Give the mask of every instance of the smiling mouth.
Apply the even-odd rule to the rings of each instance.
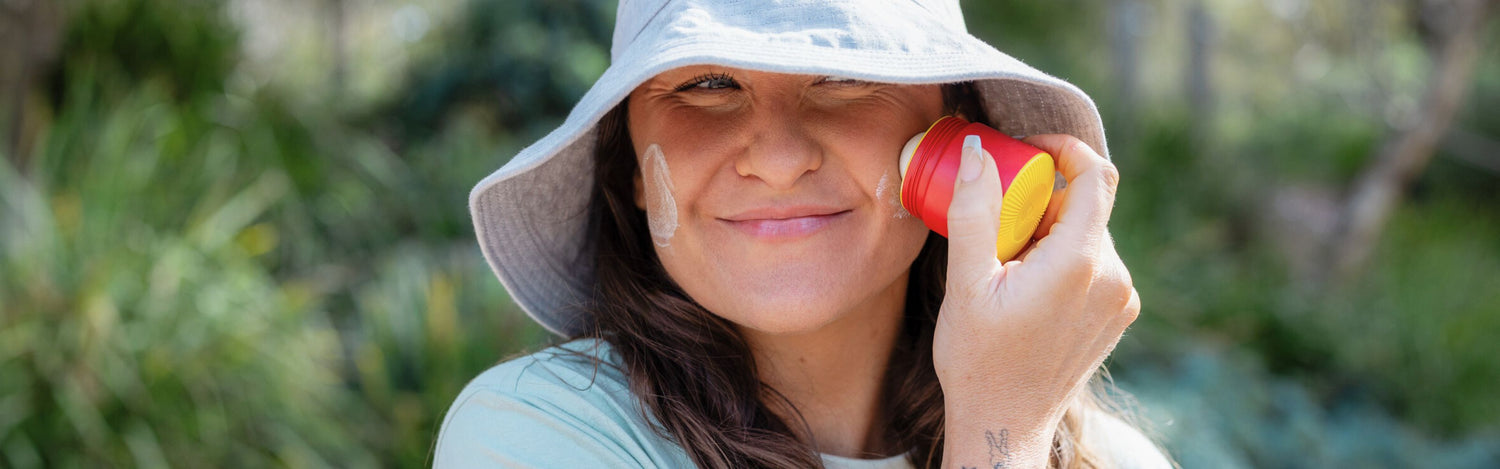
[[[720,220],[741,232],[756,238],[771,241],[791,240],[808,236],[824,229],[851,213],[851,209],[832,213],[778,218],[752,218],[735,220],[725,219]]]

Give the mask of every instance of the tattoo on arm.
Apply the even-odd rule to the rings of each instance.
[[[988,430],[986,430],[985,434],[989,449],[990,461],[992,465],[992,469],[1002,469],[1010,467],[1011,457],[1011,451],[1009,445],[1007,429],[1001,429],[998,434]]]

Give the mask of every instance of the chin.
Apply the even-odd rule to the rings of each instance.
[[[817,280],[782,282],[740,282],[732,285],[729,292],[717,296],[718,301],[701,303],[714,314],[729,320],[742,327],[768,334],[791,335],[814,332],[840,319],[851,311],[850,305],[860,303],[852,299],[859,296],[837,285],[830,285],[827,278]]]

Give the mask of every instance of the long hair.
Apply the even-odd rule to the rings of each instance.
[[[590,300],[584,305],[595,322],[585,336],[605,340],[616,350],[623,371],[647,421],[658,422],[657,433],[679,444],[700,468],[806,468],[823,466],[806,424],[790,401],[759,379],[755,360],[745,339],[731,322],[713,314],[687,296],[669,277],[655,253],[644,213],[634,203],[636,173],[639,169],[627,129],[626,105],[622,102],[600,122],[594,154],[595,181],[588,210],[587,250],[593,253],[596,268]],[[884,378],[881,395],[889,419],[884,440],[909,450],[908,457],[915,467],[937,467],[943,458],[944,399],[932,362],[933,329],[944,294],[947,241],[931,233],[911,267],[902,328]],[[1099,392],[1085,392],[1069,408],[1056,433],[1050,466],[1060,468],[1099,467],[1099,463],[1082,442],[1082,417],[1085,412],[1110,411]],[[943,85],[944,112],[961,114],[988,125],[986,114],[970,83]],[[782,415],[798,417],[789,423]],[[1096,374],[1093,388],[1101,387]]]

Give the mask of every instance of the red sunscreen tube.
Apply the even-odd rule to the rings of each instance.
[[[998,167],[1003,196],[996,245],[998,258],[1003,261],[1012,259],[1031,239],[1048,205],[1054,185],[1055,164],[1051,155],[989,127],[952,116],[947,116],[938,120],[926,131],[911,138],[904,147],[900,158],[900,171],[902,175],[901,200],[903,207],[940,235],[948,237],[947,215],[961,158],[964,137],[978,134],[985,150],[992,155]]]

